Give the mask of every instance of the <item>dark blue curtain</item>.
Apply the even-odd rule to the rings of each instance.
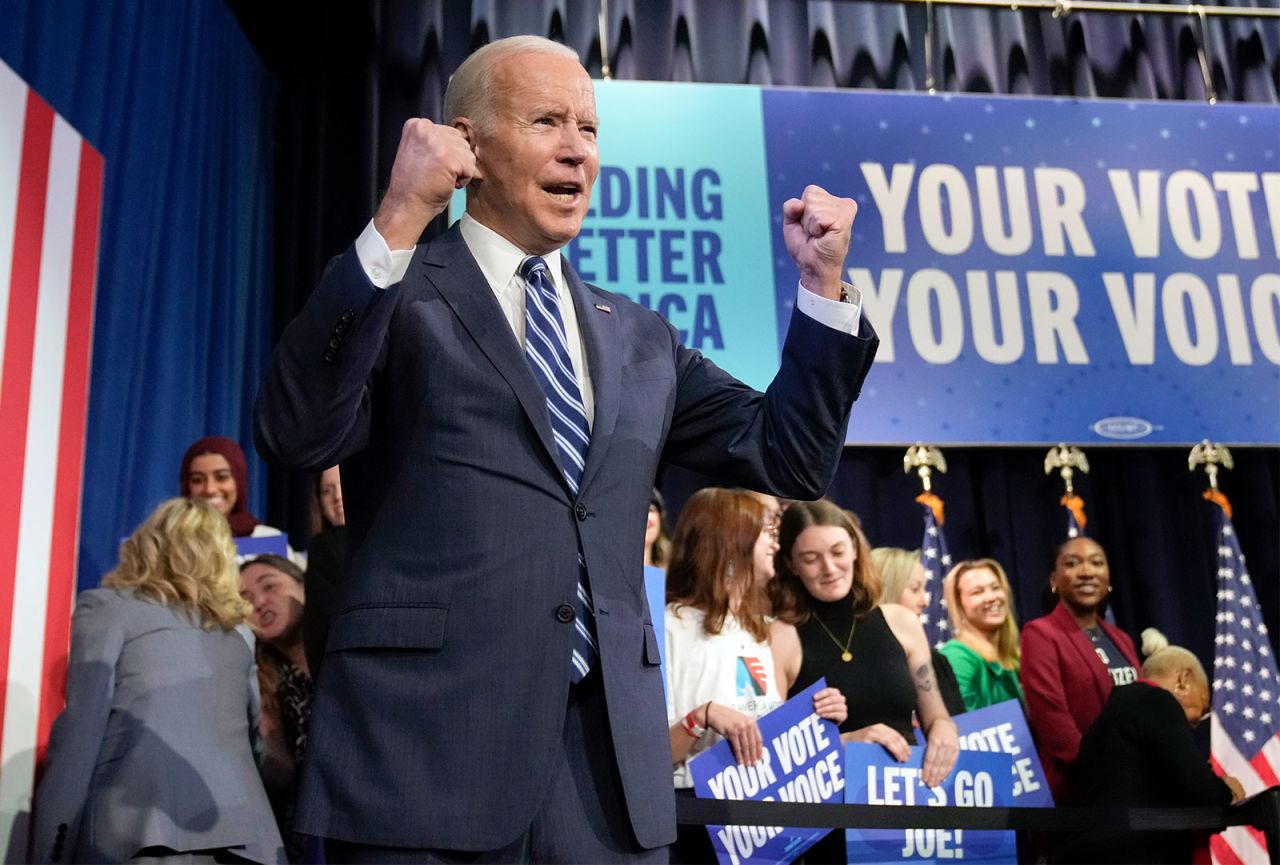
[[[82,507],[79,586],[92,587],[116,561],[119,540],[161,500],[176,493],[180,457],[190,441],[209,433],[223,433],[244,443],[250,459],[250,507],[261,506],[266,477],[252,447],[249,412],[271,343],[270,214],[275,87],[228,9],[220,0],[5,0],[0,27],[0,56],[104,154],[106,168]]]

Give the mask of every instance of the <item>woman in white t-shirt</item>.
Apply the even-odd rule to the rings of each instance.
[[[693,793],[688,761],[723,738],[728,740],[738,763],[751,764],[762,758],[763,740],[756,721],[786,700],[785,684],[777,678],[769,645],[769,603],[765,586],[774,574],[773,560],[777,547],[777,526],[758,499],[743,491],[709,488],[697,492],[684,507],[675,530],[667,578],[667,602],[664,621],[668,680],[667,705],[675,788],[680,796]],[[671,856],[673,862],[714,861],[707,833],[702,826],[682,826]],[[814,696],[816,714],[839,724],[846,718],[845,699],[838,690],[829,687]]]

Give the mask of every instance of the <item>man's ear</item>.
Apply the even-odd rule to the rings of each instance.
[[[481,167],[480,135],[476,124],[468,117],[463,116],[453,119],[452,127],[459,131],[467,142],[476,160],[476,171],[472,178],[472,181],[484,179]]]

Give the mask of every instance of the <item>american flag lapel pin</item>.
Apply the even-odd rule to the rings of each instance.
[[[595,303],[594,305],[596,309],[607,314],[611,314],[612,311],[610,306],[606,304],[599,303]]]

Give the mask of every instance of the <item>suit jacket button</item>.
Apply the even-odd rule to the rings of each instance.
[[[575,507],[574,512],[578,521],[584,521],[587,519],[588,513],[586,506],[580,502]]]
[[[323,358],[326,363],[333,363],[336,358],[336,352],[331,349],[325,351]]]
[[[354,312],[350,309],[344,309],[340,316],[340,320],[345,323],[353,320],[354,316]]]
[[[567,604],[563,604],[557,607],[555,615],[558,621],[566,624],[573,621],[575,617],[575,611],[572,605]]]

